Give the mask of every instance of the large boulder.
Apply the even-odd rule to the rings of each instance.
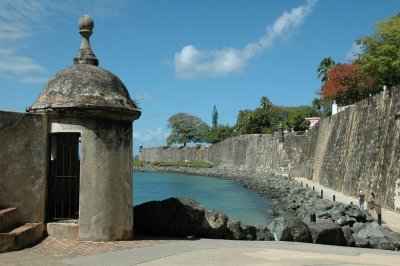
[[[240,221],[228,219],[227,225],[226,238],[229,239],[234,240],[238,240],[242,239],[242,230]]]
[[[352,235],[353,232],[350,226],[348,225],[346,225],[342,227],[343,234],[345,239],[346,239],[347,243],[347,245],[352,247],[355,246],[355,242]]]
[[[257,228],[255,226],[249,225],[245,225],[241,224],[241,240],[256,240],[257,238]]]
[[[220,238],[225,238],[227,227],[228,217],[224,214],[214,210],[210,210],[212,211],[206,211],[205,214],[205,218],[203,221],[202,230],[201,234],[203,237],[219,239]]]
[[[150,201],[134,207],[134,228],[135,234],[139,234],[157,236],[184,237],[196,235],[202,231],[202,226],[205,215],[205,210],[203,206],[194,200],[188,199],[171,198],[161,201]]]
[[[283,241],[287,241],[304,242],[311,243],[312,241],[311,235],[309,230],[306,224],[298,217],[290,215],[286,215],[273,219],[273,220],[268,227],[274,236],[276,240]]]
[[[275,240],[274,236],[267,227],[256,227],[257,231],[256,236],[257,236],[255,240],[270,241],[271,241]]]
[[[308,227],[311,233],[312,239],[313,242],[319,244],[323,244],[343,246],[347,246],[348,244],[345,237],[341,227],[329,221],[319,221],[315,223],[310,223],[309,222]]]
[[[273,240],[275,239],[267,227],[257,227],[249,225],[244,225],[239,221],[230,219],[224,214],[214,210],[206,211],[201,204],[191,199],[170,198],[162,201],[153,201],[144,203],[134,207],[134,228],[135,234],[157,236],[180,237],[185,237],[192,236],[221,239],[244,240]]]
[[[384,238],[385,236],[385,231],[382,227],[382,226],[375,222],[371,223],[366,223],[363,227],[362,229],[357,232],[357,236],[365,239],[372,238]]]
[[[366,223],[362,226],[357,225],[357,227],[353,236],[354,239],[358,238],[363,239],[369,242],[369,245],[373,248],[379,249],[394,250],[400,248],[400,241],[397,241],[397,234],[392,234],[386,229],[377,223],[373,222],[371,223]]]
[[[371,246],[368,240],[361,238],[354,234],[353,233],[353,238],[355,246],[355,247],[366,248],[370,248]]]

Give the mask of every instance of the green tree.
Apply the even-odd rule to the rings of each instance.
[[[334,100],[325,100],[321,98],[314,98],[312,102],[312,106],[316,112],[316,116],[321,117],[331,116],[331,109],[333,101]]]
[[[234,127],[230,127],[229,125],[219,125],[219,126],[211,128],[211,129],[207,135],[206,134],[205,140],[207,143],[211,143],[213,144],[221,141],[230,137],[231,137],[235,136],[235,132]]]
[[[271,133],[272,131],[271,127],[271,123],[269,115],[267,111],[261,108],[257,108],[257,109],[253,111],[247,110],[240,110],[237,118],[236,129],[239,134],[258,134]]]
[[[209,131],[209,127],[204,121],[197,117],[186,113],[178,113],[171,116],[168,120],[168,126],[172,131],[170,135],[167,139],[168,146],[174,143],[182,143],[185,147],[188,142],[200,143],[205,141],[205,137]]]
[[[238,135],[247,134],[251,131],[250,124],[253,119],[253,111],[249,110],[240,110],[237,117],[236,128]]]
[[[267,111],[272,107],[272,103],[269,99],[268,97],[264,96],[262,96],[260,100],[261,108]]]
[[[325,83],[326,79],[327,81],[328,74],[332,67],[333,67],[336,65],[335,61],[330,58],[331,57],[325,57],[320,63],[317,69],[318,76],[318,79],[321,79],[322,83]]]
[[[304,119],[307,117],[313,117],[318,115],[318,112],[312,106],[304,105],[306,106],[288,107],[288,111],[289,113],[287,118],[285,122],[285,124],[288,128],[292,128],[296,131],[303,131],[309,128],[309,122]]]
[[[277,106],[273,105],[268,111],[269,120],[271,124],[271,131],[276,131],[278,128],[280,123],[285,121],[288,116],[288,111],[287,107]]]
[[[212,115],[212,126],[213,128],[217,128],[218,124],[218,118],[219,118],[217,110],[215,105],[214,104]]]
[[[357,40],[357,44],[361,46],[362,52],[357,55],[356,63],[359,65],[362,70],[372,76],[376,76],[378,78],[380,85],[394,86],[400,83],[400,14],[398,14],[380,22],[375,25],[375,32],[370,36],[364,37]]]

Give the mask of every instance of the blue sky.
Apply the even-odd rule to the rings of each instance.
[[[239,110],[257,108],[261,96],[268,96],[274,105],[292,106],[310,104],[320,86],[320,82],[316,77],[316,68],[324,57],[330,56],[337,62],[347,62],[357,50],[354,43],[357,38],[371,34],[375,23],[400,12],[400,0],[338,0],[334,1],[280,0],[197,0],[125,0],[71,1],[57,0],[0,0],[0,109],[23,112],[27,106],[32,105],[47,80],[62,69],[71,65],[80,45],[81,38],[77,29],[77,21],[80,15],[87,14],[93,17],[95,25],[91,41],[92,48],[102,67],[114,73],[124,82],[132,98],[136,99],[142,109],[142,117],[134,123],[134,145],[136,154],[140,143],[146,147],[164,145],[169,132],[167,121],[170,116],[179,112],[186,112],[200,117],[210,125],[213,106],[217,107],[220,124],[234,125]]]

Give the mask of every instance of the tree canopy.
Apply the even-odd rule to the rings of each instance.
[[[337,104],[346,105],[351,104],[367,97],[371,94],[377,92],[379,89],[376,79],[360,70],[357,64],[353,63],[354,64],[339,64],[333,67],[329,72],[327,76],[327,79],[321,88],[321,95],[324,100],[336,100]]]
[[[174,143],[182,143],[185,147],[187,143],[193,142],[196,143],[201,143],[205,141],[205,137],[209,130],[209,126],[202,120],[198,117],[185,113],[178,113],[171,116],[168,120],[168,126],[172,131],[170,135],[167,139],[168,146]]]
[[[219,118],[217,110],[215,105],[214,104],[212,115],[212,127],[215,128],[218,126],[218,118]]]
[[[213,127],[206,136],[205,138],[205,142],[213,144],[221,141],[230,137],[236,136],[235,135],[235,128],[228,125],[218,125],[217,127]]]
[[[317,70],[318,75],[318,79],[321,79],[322,83],[325,83],[327,79],[329,72],[336,64],[334,60],[331,59],[331,57],[325,57],[320,63]]]
[[[359,66],[361,70],[373,76],[376,76],[381,86],[385,85],[392,86],[400,84],[400,14],[398,14],[380,22],[375,25],[375,32],[370,36],[364,37],[357,40],[357,44],[361,46],[362,52],[357,55],[356,62]]]
[[[260,100],[261,108],[257,108],[254,110],[241,110],[237,116],[236,131],[237,134],[263,134],[275,132],[281,122],[287,128],[292,128],[297,131],[308,130],[309,124],[305,119],[306,117],[315,116],[321,116],[317,109],[311,106],[286,107],[280,106],[276,106],[269,102],[268,98],[264,96]],[[270,107],[264,109],[263,100],[264,97],[268,100]]]
[[[262,96],[260,100],[261,108],[267,111],[272,107],[272,103],[269,99],[268,97],[264,96]]]

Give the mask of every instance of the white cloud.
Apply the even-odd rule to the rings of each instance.
[[[145,92],[140,94],[135,94],[134,97],[136,100],[141,101],[148,101],[152,100],[152,98],[150,94]]]
[[[345,61],[350,62],[354,61],[354,60],[356,57],[356,55],[362,52],[362,46],[357,44],[358,43],[353,42],[351,49],[347,52],[346,56]]]
[[[31,75],[44,72],[45,68],[33,59],[19,54],[19,50],[18,48],[32,32],[32,25],[37,22],[44,13],[46,5],[46,2],[40,3],[32,1],[13,0],[2,0],[0,3],[0,72],[3,76],[23,82],[27,81],[22,81],[23,77],[22,75],[29,74]]]
[[[170,134],[162,129],[164,128],[159,127],[158,128],[154,130],[150,129],[147,129],[146,133],[141,133],[137,131],[134,130],[133,135],[134,141],[143,142],[163,141],[167,140],[166,139],[169,135]]]
[[[41,63],[26,55],[22,55],[21,47],[29,51],[29,38],[33,32],[56,25],[58,21],[63,20],[63,16],[59,16],[59,14],[71,14],[75,15],[77,19],[80,15],[88,13],[95,17],[105,17],[117,14],[119,9],[123,3],[115,0],[99,0],[94,3],[92,1],[88,2],[56,0],[42,0],[38,1],[26,0],[0,0],[0,76],[7,79],[11,79],[20,82],[37,83],[46,79],[41,74],[47,70]]]
[[[264,51],[271,48],[277,39],[285,39],[290,37],[294,29],[298,28],[304,21],[307,16],[312,12],[317,0],[308,0],[305,5],[294,8],[288,12],[286,11],[271,25],[267,27],[265,35],[257,42],[247,44],[244,49],[228,48],[217,50],[202,51],[191,45],[184,46],[181,51],[175,54],[174,58],[175,74],[178,79],[190,79],[203,76],[214,77],[226,76],[226,75],[243,72],[249,60],[259,55]]]
[[[25,83],[30,83],[45,84],[48,80],[50,78],[46,77],[44,78],[40,77],[26,76],[25,76],[20,79],[20,82]]]

